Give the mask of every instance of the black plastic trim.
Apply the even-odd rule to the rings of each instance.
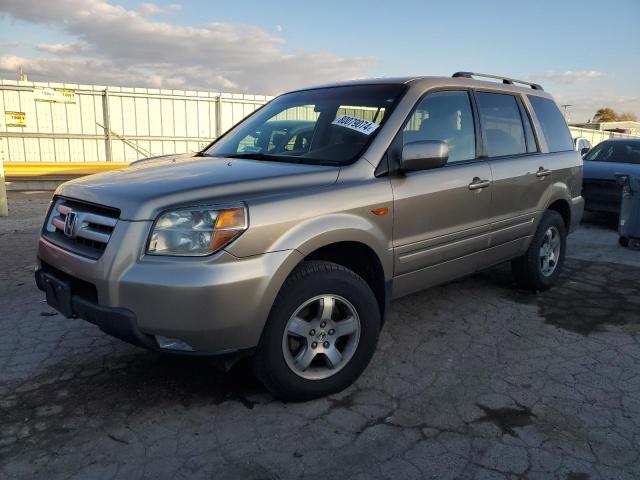
[[[516,96],[516,101],[518,105],[520,111],[521,119],[522,124],[525,131],[525,142],[528,153],[540,153],[540,145],[537,132],[533,122],[532,118],[525,105],[522,96]],[[533,134],[535,145],[536,150],[532,152],[529,151],[529,142],[526,134],[525,121],[525,117],[528,121]]]

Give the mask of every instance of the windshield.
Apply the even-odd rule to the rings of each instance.
[[[640,141],[605,141],[593,148],[584,158],[585,161],[593,161],[619,163],[640,164]]]
[[[288,93],[277,98],[240,123],[203,152],[207,155],[314,164],[341,165],[354,162],[375,136],[397,102],[404,89],[404,85],[361,85],[355,86],[326,88]]]

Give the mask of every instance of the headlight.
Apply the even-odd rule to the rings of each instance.
[[[148,245],[147,253],[155,255],[200,256],[212,254],[230,243],[245,231],[248,226],[246,206],[238,206],[224,207],[196,207],[173,210],[161,214],[155,222]]]

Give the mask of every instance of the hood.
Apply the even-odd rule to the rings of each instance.
[[[616,180],[616,174],[625,174],[640,177],[640,165],[637,164],[625,163],[589,161],[584,161],[583,172],[583,179],[600,180]]]
[[[125,168],[79,178],[61,185],[55,194],[120,209],[122,220],[153,220],[160,210],[179,205],[214,203],[245,200],[252,197],[310,187],[318,187],[335,183],[340,167],[310,165],[241,159],[183,156],[178,155],[145,160]]]

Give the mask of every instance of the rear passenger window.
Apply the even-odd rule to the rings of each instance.
[[[540,124],[550,152],[556,152],[573,150],[573,143],[571,135],[566,122],[560,111],[554,101],[543,97],[531,95],[527,97],[531,103],[534,112]]]
[[[485,141],[485,152],[488,157],[523,154],[527,152],[525,134],[520,113],[516,99],[513,95],[482,92],[477,92],[478,108]]]
[[[448,163],[474,159],[476,155],[475,144],[475,130],[469,95],[466,91],[443,91],[429,94],[420,101],[415,111],[409,119],[403,131],[403,145],[411,142],[429,140],[437,140],[447,142],[449,149]]]

